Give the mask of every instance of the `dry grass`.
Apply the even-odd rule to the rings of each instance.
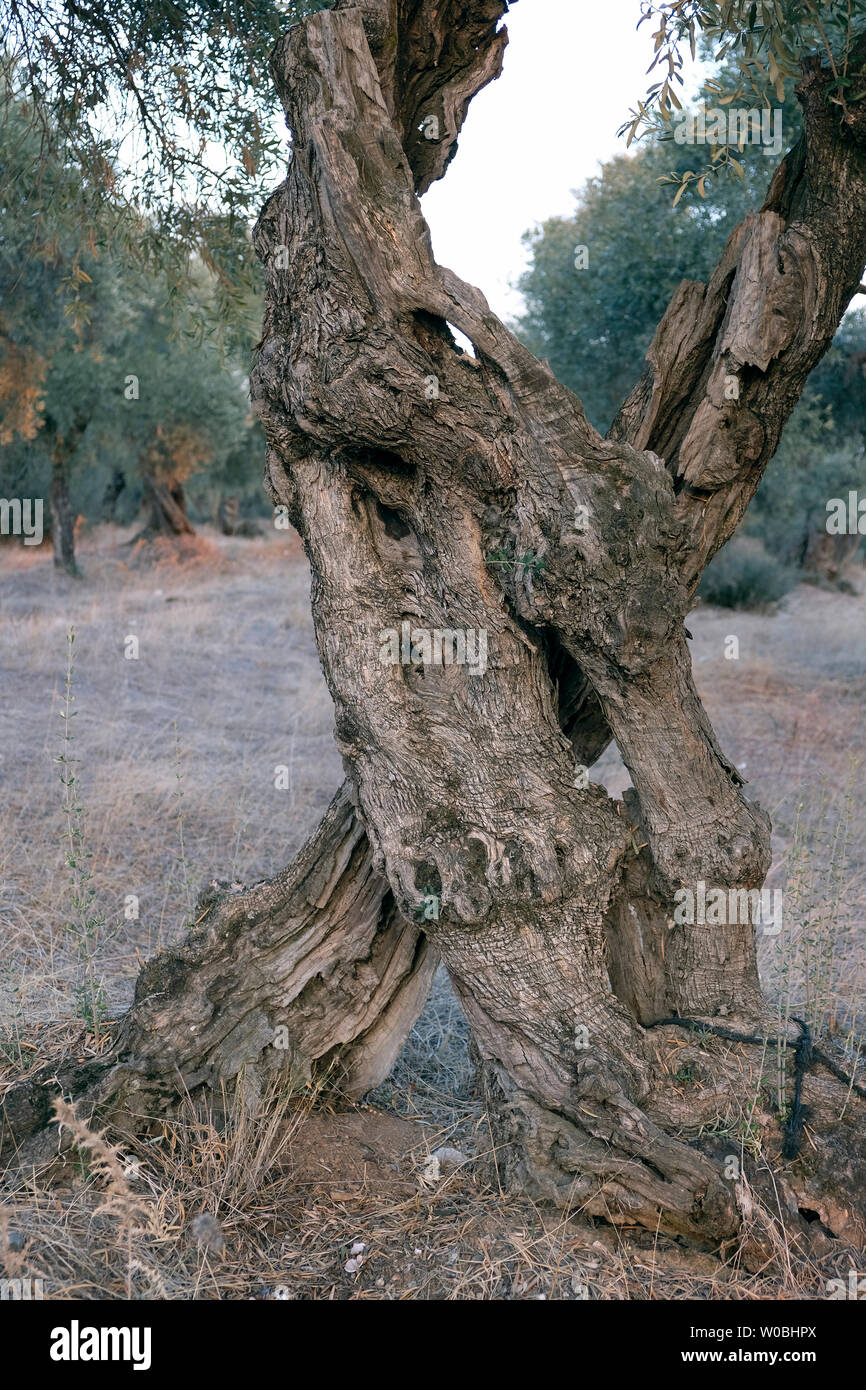
[[[62,1119],[75,1133],[80,1158],[48,1187],[22,1177],[6,1186],[0,1209],[0,1270],[9,1277],[42,1279],[48,1297],[67,1299],[522,1299],[597,1300],[819,1298],[846,1261],[809,1257],[791,1249],[779,1221],[757,1203],[748,1211],[746,1244],[724,1260],[645,1232],[622,1233],[584,1221],[578,1212],[560,1213],[484,1186],[464,1167],[434,1183],[425,1178],[425,1157],[439,1136],[375,1111],[338,1116],[311,1110],[312,1096],[299,1103],[271,1095],[253,1116],[238,1102],[222,1126],[189,1110],[150,1143],[109,1144],[64,1109]],[[751,1231],[760,1241],[760,1256],[748,1260]]]
[[[111,1008],[127,1003],[140,960],[179,934],[203,883],[214,877],[254,881],[283,867],[319,819],[343,773],[333,740],[333,713],[319,667],[309,612],[307,570],[298,541],[284,534],[260,540],[207,539],[145,566],[114,531],[101,533],[81,557],[87,578],[80,584],[55,574],[47,555],[5,546],[0,644],[4,698],[0,707],[0,930],[5,945],[0,973],[0,1015],[50,1020],[68,1011],[78,968],[77,954],[64,925],[70,918],[69,874],[64,866],[62,794],[59,765],[67,630],[76,629],[73,744],[97,907],[106,922],[99,951]],[[290,788],[274,789],[274,766],[289,766]],[[124,903],[130,894],[139,898],[139,920],[124,918]],[[126,636],[139,637],[139,659],[123,658]]]
[[[68,925],[75,912],[64,844],[61,720],[67,629],[76,628],[74,752],[91,887],[92,959],[112,1010],[127,1003],[140,960],[182,932],[203,881],[216,877],[250,881],[281,869],[314,826],[342,776],[309,616],[307,570],[298,542],[284,533],[233,541],[210,533],[177,549],[131,550],[123,533],[106,529],[84,541],[82,583],[56,576],[45,554],[3,547],[0,652],[5,697],[0,708],[0,1019],[7,1076],[20,1075],[38,1061],[101,1045],[83,1038],[78,1006],[82,951]],[[470,1163],[437,1180],[429,1178],[428,1154],[445,1144],[482,1159],[490,1152],[486,1119],[473,1087],[464,1021],[443,974],[389,1081],[350,1115],[312,1110],[312,1101],[269,1097],[251,1111],[239,1096],[226,1126],[188,1109],[152,1141],[93,1136],[67,1111],[79,1158],[46,1184],[31,1173],[9,1174],[0,1197],[0,1264],[8,1277],[42,1277],[51,1297],[488,1299],[820,1297],[835,1268],[790,1246],[775,1214],[756,1200],[747,1219],[756,1236],[723,1261],[644,1234],[620,1233],[491,1189]],[[866,600],[800,588],[775,616],[698,610],[690,620],[697,677],[721,742],[775,821],[773,885],[787,884],[788,929],[761,942],[764,979],[784,1010],[806,1009],[852,1048],[863,1024],[866,822],[861,814]],[[609,752],[600,775],[615,793],[625,784],[623,766]],[[274,789],[275,765],[291,768],[290,791]],[[130,633],[139,637],[139,660],[125,660],[122,646]],[[740,637],[740,660],[724,660],[725,637]],[[139,897],[139,919],[124,917],[124,900]]]

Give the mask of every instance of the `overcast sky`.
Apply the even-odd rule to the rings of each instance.
[[[635,29],[640,15],[640,0],[605,0],[599,5],[580,0],[517,0],[506,20],[510,41],[505,52],[503,75],[473,99],[454,160],[443,178],[423,197],[422,204],[431,229],[437,260],[483,290],[495,312],[504,317],[519,311],[521,298],[508,288],[526,262],[521,233],[553,214],[568,214],[574,205],[571,193],[598,170],[598,164],[626,146],[615,133],[652,79],[645,74],[652,57],[652,22]]]

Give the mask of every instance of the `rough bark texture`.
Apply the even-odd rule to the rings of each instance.
[[[866,165],[861,124],[839,127],[822,97],[827,76],[816,62],[804,78],[805,137],[778,169],[764,207],[735,232],[709,285],[682,284],[657,332],[644,374],[605,440],[588,423],[579,401],[498,322],[481,294],[435,263],[417,196],[447,169],[471,97],[500,71],[505,0],[344,0],[291,29],[273,53],[273,73],[294,139],[289,177],[265,205],[255,236],[266,275],[266,326],[251,389],[268,438],[267,480],[274,502],[286,504],[310,558],[315,629],[355,805],[362,880],[350,874],[343,915],[313,895],[313,923],[297,928],[299,884],[333,873],[314,840],[284,882],[218,901],[185,947],[147,966],[100,1100],[130,1093],[129,1076],[162,1094],[178,1071],[188,1086],[271,1063],[269,1032],[286,1018],[300,1059],[284,1063],[294,1078],[338,1047],[352,1088],[379,1074],[420,1004],[436,952],[441,954],[471,1025],[504,1177],[607,1218],[719,1243],[740,1225],[737,1195],[710,1143],[694,1143],[697,1124],[715,1125],[760,1074],[760,1046],[689,1040],[704,1074],[699,1106],[670,1084],[671,1030],[646,1027],[671,1015],[719,1020],[754,1035],[763,1029],[752,924],[671,926],[673,893],[701,881],[731,890],[760,886],[769,864],[769,823],[720,749],[695,691],[683,622],[703,566],[738,523],[811,369],[826,348],[866,260]],[[816,1123],[844,1115],[845,1173],[832,1143],[790,1164],[783,1183],[793,1215],[804,1190],[833,1230],[862,1231],[854,1190],[863,1176],[862,1102],[827,1074],[810,1080]],[[635,786],[620,804],[578,775],[615,738]],[[486,635],[486,660],[451,661],[432,646],[432,631]],[[457,349],[449,324],[470,337],[474,358]],[[405,623],[415,633],[415,660],[401,645]],[[351,926],[360,892],[363,946]],[[723,393],[728,376],[741,383],[736,402]],[[359,1026],[357,983],[365,969],[365,997]],[[419,936],[419,907],[437,903]]]
[[[264,209],[256,235],[268,290],[265,336],[252,390],[269,439],[269,484],[303,535],[314,576],[313,607],[322,660],[336,706],[338,736],[376,854],[404,914],[430,887],[442,900],[440,919],[426,926],[446,961],[503,1114],[520,1115],[517,1153],[541,1114],[580,1156],[577,1171],[622,1219],[660,1221],[676,1231],[725,1233],[738,1220],[730,1190],[702,1154],[667,1135],[645,1105],[652,1086],[648,1044],[637,1023],[670,1014],[761,1016],[752,926],[682,926],[657,938],[676,889],[700,880],[733,889],[760,885],[769,863],[769,826],[719,749],[695,691],[682,622],[704,564],[737,524],[810,370],[825,349],[866,259],[863,152],[853,134],[832,128],[815,67],[803,86],[809,136],[777,174],[765,208],[735,233],[711,284],[681,289],[658,333],[647,373],[605,441],[595,433],[576,399],[499,324],[478,292],[435,264],[416,196],[429,183],[431,163],[417,138],[432,114],[457,109],[497,70],[503,43],[492,26],[505,5],[340,5],[290,31],[273,56],[274,75],[295,141],[289,178]],[[418,629],[487,631],[487,670],[445,663],[380,665],[381,636],[407,622]],[[597,755],[601,719],[620,747],[636,790],[626,807],[574,781],[580,734]],[[567,683],[574,703],[575,667],[592,691],[578,739],[565,737],[556,694]],[[451,158],[460,120],[440,123],[439,169]],[[405,80],[394,84],[385,34],[396,33]],[[725,378],[735,373],[742,385],[735,409],[722,407]],[[449,323],[471,338],[475,359],[456,351]],[[828,216],[828,177],[847,207]],[[833,144],[833,160],[812,153],[808,140]],[[628,900],[641,854],[638,909]],[[576,1051],[575,1032],[584,1028],[590,1047]],[[490,27],[470,32],[467,11]],[[411,43],[423,16],[426,44]],[[448,64],[429,60],[448,47]]]

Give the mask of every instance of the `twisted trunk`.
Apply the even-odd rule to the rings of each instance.
[[[736,231],[709,286],[684,285],[659,329],[646,372],[606,440],[590,427],[578,401],[493,316],[481,294],[435,263],[416,196],[447,168],[469,97],[498,72],[504,41],[499,0],[441,4],[338,5],[288,32],[271,63],[295,141],[288,179],[267,204],[255,234],[267,284],[266,326],[252,391],[268,437],[268,484],[303,536],[313,572],[313,614],[341,746],[378,859],[404,915],[429,892],[442,904],[426,929],[445,958],[518,1161],[544,1187],[560,1187],[559,1151],[573,1154],[589,1208],[681,1232],[722,1237],[739,1221],[731,1189],[708,1157],[674,1137],[656,1102],[656,1041],[640,1027],[671,1014],[737,1020],[752,1035],[762,1013],[751,921],[668,925],[677,891],[704,881],[731,891],[759,887],[769,866],[769,825],[718,746],[694,688],[683,622],[703,566],[736,526],[808,375],[829,342],[866,259],[863,133],[833,127],[817,64],[803,83],[807,136],[778,172],[764,208]],[[613,736],[635,783],[626,806],[574,775]],[[467,651],[485,635],[487,660],[448,661],[435,642],[438,633],[461,632]],[[582,711],[570,726],[557,702],[562,688],[586,687]],[[471,339],[473,359],[456,349],[450,324]],[[545,1147],[532,1138],[547,1126],[557,1138]]]

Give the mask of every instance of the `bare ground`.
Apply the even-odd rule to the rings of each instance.
[[[129,534],[105,527],[82,543],[83,582],[57,576],[45,550],[0,549],[0,1032],[6,1081],[61,1052],[98,1046],[84,1031],[82,981],[88,969],[103,986],[109,1014],[127,1003],[141,959],[183,932],[202,884],[214,877],[251,881],[282,868],[314,827],[342,776],[309,616],[307,567],[297,540],[284,532],[246,541],[207,533],[178,547],[130,548]],[[489,1154],[489,1135],[467,1056],[466,1026],[441,973],[430,1001],[389,1080],[353,1111],[312,1110],[312,1096],[250,1114],[239,1105],[227,1130],[190,1111],[153,1143],[124,1143],[118,1163],[82,1138],[82,1164],[44,1181],[12,1172],[0,1200],[0,1263],[9,1275],[43,1277],[48,1297],[593,1299],[822,1297],[837,1257],[790,1247],[775,1214],[756,1205],[750,1223],[755,1235],[723,1260],[638,1233],[617,1233],[484,1185],[470,1159]],[[857,1057],[864,1020],[866,818],[862,816],[866,621],[862,576],[851,595],[802,586],[776,612],[743,614],[700,608],[689,619],[698,682],[722,745],[774,819],[775,855],[771,885],[785,888],[784,931],[760,942],[765,983],[781,1012],[805,1013]],[[78,935],[61,772],[72,770],[84,839],[88,930]],[[617,794],[628,781],[616,754],[608,753],[592,774]],[[72,720],[62,720],[69,627],[75,628]],[[429,1158],[442,1145],[459,1148],[468,1161],[435,1165]],[[204,1211],[217,1222],[210,1239],[192,1223]],[[123,656],[128,637],[138,637],[138,660]],[[275,768],[286,768],[286,789],[275,787]],[[725,656],[733,635],[740,641],[737,660]]]

